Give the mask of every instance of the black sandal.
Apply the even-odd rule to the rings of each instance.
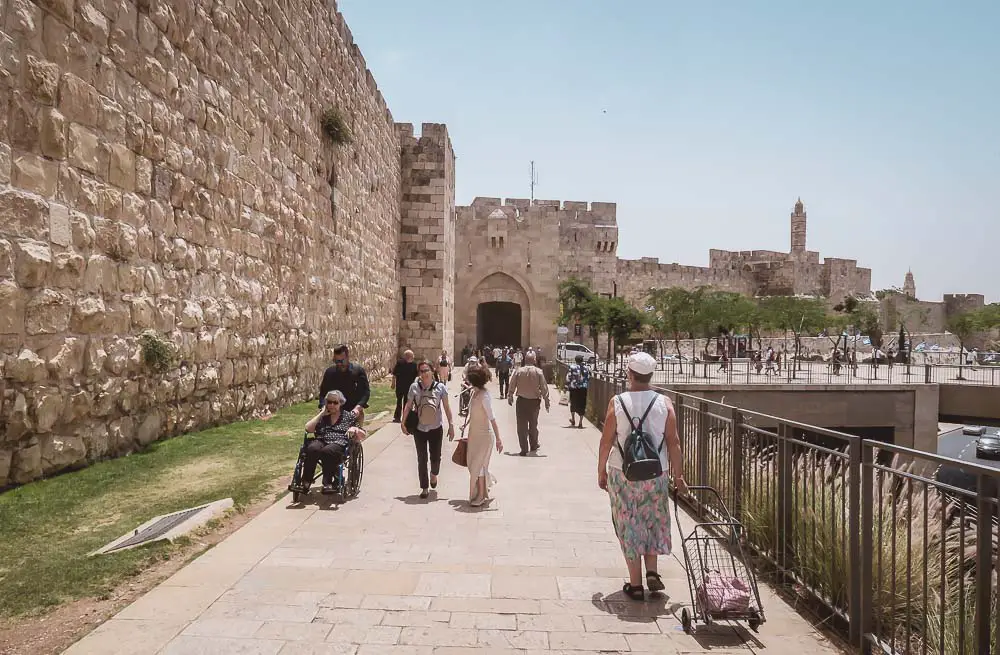
[[[656,592],[663,591],[665,587],[658,573],[654,571],[648,571],[646,574],[647,586],[651,592]]]
[[[638,601],[644,600],[644,589],[642,585],[634,586],[629,583],[625,583],[622,590],[630,599]]]

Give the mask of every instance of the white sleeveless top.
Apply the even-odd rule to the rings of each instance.
[[[626,392],[613,399],[617,429],[616,437],[622,448],[632,428],[631,423],[625,415],[619,402],[618,398],[622,398],[630,415],[635,419],[640,419],[651,401],[657,399],[643,423],[643,430],[650,438],[654,448],[660,448],[660,444],[664,442],[664,432],[668,414],[668,405],[670,401],[667,397],[652,390],[637,392]],[[623,465],[621,453],[618,446],[613,445],[608,461],[609,467],[621,470]],[[665,442],[659,452],[662,466],[664,472],[668,471],[668,455]]]

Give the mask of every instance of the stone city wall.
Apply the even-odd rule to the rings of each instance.
[[[395,351],[398,322],[399,142],[391,116],[343,20],[331,2],[317,0],[202,2],[183,0],[0,0],[0,355],[0,426],[0,488],[127,452],[162,437],[245,417],[313,396],[337,341],[353,344],[355,359],[373,366],[376,377]],[[165,373],[155,373],[144,361],[138,336],[151,329],[176,346],[177,356]],[[351,145],[333,146],[321,134],[320,114],[337,106],[355,135]]]
[[[412,349],[418,360],[425,358],[435,362],[443,350],[451,350],[454,339],[455,231],[455,158],[446,127],[439,124],[423,124],[420,137],[414,136],[413,125],[398,124],[402,153],[401,233],[399,247],[400,283],[405,304],[399,334],[399,349]]]
[[[617,272],[618,294],[634,302],[641,302],[652,288],[682,287],[692,289],[702,286],[709,286],[719,290],[735,292],[752,295],[754,288],[750,277],[738,271],[676,264],[661,264],[657,258],[643,258],[639,260],[617,259]]]

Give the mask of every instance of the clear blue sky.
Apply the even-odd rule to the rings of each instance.
[[[457,201],[466,205],[476,196],[529,197],[529,160],[538,166],[537,198],[618,202],[621,257],[657,256],[662,261],[707,266],[709,248],[788,250],[788,213],[800,195],[809,214],[808,247],[824,255],[852,258],[873,269],[873,289],[901,285],[908,266],[913,268],[919,297],[935,301],[945,292],[985,292],[988,301],[1000,300],[1000,280],[995,266],[1000,240],[1000,0],[835,2],[776,0],[687,1],[592,0],[342,0],[339,4],[397,121],[447,123],[457,156]]]

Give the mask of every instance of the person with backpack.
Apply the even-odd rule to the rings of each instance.
[[[452,413],[449,405],[447,388],[444,384],[434,379],[434,367],[430,361],[424,360],[418,364],[418,378],[411,385],[403,412],[402,432],[413,437],[417,452],[418,476],[421,490],[420,499],[426,499],[429,494],[429,488],[436,488],[440,469],[443,435],[443,415],[447,416],[449,425],[448,432],[449,441],[453,440],[455,431]],[[428,477],[428,458],[430,462],[430,474]]]
[[[575,356],[575,363],[569,366],[566,378],[566,384],[569,394],[569,406],[571,414],[570,427],[577,427],[582,429],[586,407],[590,375],[590,371],[584,362],[584,356],[579,354]],[[580,423],[577,424],[575,418],[578,414]]]
[[[663,591],[664,585],[657,571],[657,557],[671,554],[671,528],[669,471],[677,494],[687,494],[687,487],[683,475],[680,443],[675,411],[670,400],[649,385],[657,365],[655,359],[647,353],[639,352],[629,356],[627,367],[628,391],[613,397],[608,406],[598,453],[598,486],[609,493],[614,528],[619,539],[628,570],[629,580],[623,587],[623,592],[632,600],[644,600],[644,591],[642,569],[645,562],[645,583],[651,592]]]

